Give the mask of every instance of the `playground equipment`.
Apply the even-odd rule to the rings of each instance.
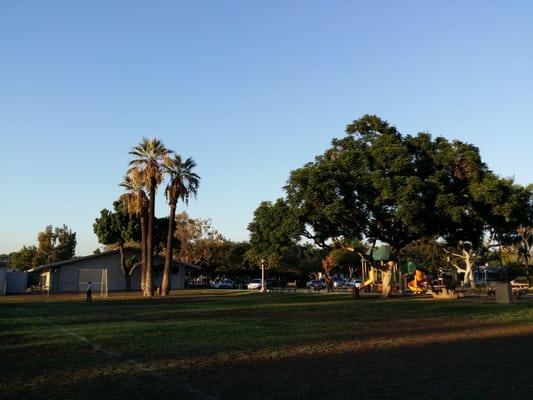
[[[446,286],[442,285],[436,285],[438,286],[434,286],[431,292],[433,298],[436,299],[456,299],[459,297],[457,293],[453,290],[447,289]]]
[[[373,285],[377,285],[378,281],[378,272],[375,268],[370,265],[366,265],[363,269],[363,281],[359,286],[358,288],[360,291],[370,287]],[[366,274],[366,278],[365,280],[365,276]]]
[[[444,284],[440,285],[433,285],[427,272],[424,268],[418,266],[416,262],[412,260],[404,260],[397,262],[391,261],[390,246],[383,245],[367,253],[361,260],[362,283],[358,287],[359,292],[364,293],[381,293],[385,298],[392,294],[411,294],[420,295],[427,294],[432,296],[437,299],[454,299],[460,297],[461,294],[447,288]],[[388,288],[392,291],[386,294],[384,288]]]
[[[359,286],[359,290],[374,293],[381,293],[383,297],[389,297],[390,294],[397,293],[401,293],[403,285],[400,270],[396,262],[391,261],[391,250],[389,245],[383,245],[382,246],[369,250],[366,255],[361,259],[361,267],[363,284]]]
[[[426,287],[422,286],[425,282],[426,284],[427,279],[423,271],[419,269],[415,269],[414,279],[410,281],[407,283],[408,289],[412,292],[416,294],[421,294],[427,291]]]
[[[402,266],[402,271],[407,281],[407,287],[409,292],[416,295],[425,294],[431,294],[434,299],[456,299],[461,295],[453,290],[447,288],[445,284],[439,284],[435,285],[429,282],[429,278],[426,274],[426,271],[422,268],[417,266],[413,260],[405,262]],[[413,277],[411,279],[407,277]]]

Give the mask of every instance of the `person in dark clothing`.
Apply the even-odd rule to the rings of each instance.
[[[87,297],[86,301],[92,303],[92,285],[91,281],[89,281],[87,286],[87,290],[86,293]]]

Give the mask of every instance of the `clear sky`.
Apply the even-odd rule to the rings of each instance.
[[[332,138],[342,136],[345,124],[365,113],[374,113],[396,125],[404,134],[424,131],[477,144],[490,168],[504,176],[514,176],[520,184],[533,182],[532,142],[533,82],[533,3],[529,1],[267,1],[38,1],[0,1],[0,200],[0,253],[18,250],[24,244],[36,244],[36,234],[46,226],[66,224],[78,234],[77,255],[90,254],[98,245],[91,227],[101,208],[109,207],[121,193],[119,185],[129,160],[128,150],[144,136],[157,136],[170,148],[196,160],[202,180],[198,199],[187,209],[193,217],[211,218],[216,229],[232,240],[248,239],[246,227],[260,201],[279,198],[289,173],[324,150]],[[164,216],[167,210],[160,190],[156,214]]]

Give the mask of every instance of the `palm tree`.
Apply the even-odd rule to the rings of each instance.
[[[166,188],[165,192],[170,209],[165,262],[162,284],[162,295],[168,295],[170,288],[170,269],[172,260],[175,225],[175,219],[177,202],[181,199],[187,204],[191,195],[195,197],[197,196],[200,178],[193,170],[197,166],[192,158],[188,158],[183,162],[181,155],[176,154],[173,158],[167,158],[163,164],[164,170],[170,177],[170,181]]]
[[[145,292],[147,296],[152,296],[152,279],[153,255],[153,239],[155,208],[155,198],[157,187],[162,181],[163,175],[161,168],[162,162],[173,152],[165,148],[160,140],[153,138],[154,139],[143,138],[139,144],[132,148],[130,154],[137,157],[130,162],[130,169],[127,175],[139,173],[143,178],[144,186],[149,194],[149,203],[148,222],[146,244],[146,269]]]
[[[141,231],[141,289],[145,294],[146,264],[147,264],[146,249],[147,212],[149,204],[148,198],[144,190],[144,179],[141,172],[137,170],[133,170],[123,179],[125,180],[119,185],[123,187],[128,191],[120,197],[121,198],[129,214],[137,215],[140,221]]]

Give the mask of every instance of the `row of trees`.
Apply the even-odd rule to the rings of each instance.
[[[440,244],[450,261],[464,276],[464,284],[474,286],[472,271],[476,258],[494,248],[512,244],[524,256],[526,273],[529,274],[533,219],[533,186],[525,187],[498,176],[482,161],[477,147],[457,140],[450,141],[442,137],[433,138],[430,134],[403,135],[393,126],[376,116],[366,115],[346,126],[346,136],[332,141],[331,147],[313,161],[291,172],[285,191],[286,196],[274,202],[264,202],[259,206],[249,227],[252,246],[260,257],[274,264],[294,245],[306,240],[329,252],[338,248],[354,252],[361,241],[366,241],[372,247],[381,242],[391,246],[393,259],[397,261],[403,251],[424,240]],[[393,264],[383,272],[389,273]]]
[[[145,296],[153,296],[153,262],[156,251],[156,228],[155,205],[157,188],[166,180],[165,193],[169,207],[169,216],[166,220],[167,229],[162,287],[162,295],[168,295],[170,288],[170,271],[175,249],[175,225],[177,204],[179,200],[187,204],[190,198],[197,196],[200,178],[194,171],[196,164],[192,158],[185,159],[167,148],[157,139],[144,139],[129,152],[133,157],[121,186],[127,191],[114,205],[115,211],[103,210],[93,226],[95,232],[102,244],[119,246],[121,256],[121,266],[127,278],[132,274],[134,265],[125,258],[124,247],[128,241],[140,242],[141,252],[141,287]]]
[[[45,264],[67,260],[74,257],[77,242],[75,233],[65,225],[58,227],[54,227],[50,225],[37,234],[37,246],[33,245],[25,245],[19,251],[9,254],[6,259],[10,267],[19,270],[25,270]]]

